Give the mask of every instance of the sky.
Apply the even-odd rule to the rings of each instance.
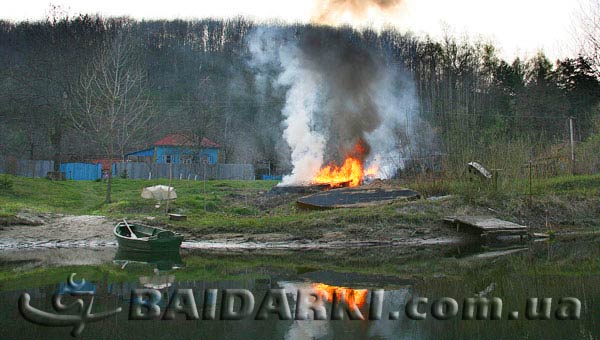
[[[531,56],[542,49],[552,60],[575,54],[572,49],[571,20],[579,7],[578,0],[506,0],[500,1],[478,0],[406,0],[396,16],[383,18],[371,16],[359,24],[363,26],[372,25],[379,29],[385,25],[391,25],[403,31],[409,30],[415,33],[440,38],[446,32],[461,37],[467,36],[474,40],[480,38],[493,42],[500,50],[500,55],[506,59],[511,60],[516,56],[523,57]],[[0,18],[14,21],[43,19],[49,12],[51,3],[59,6],[67,13],[71,15],[82,13],[100,14],[104,16],[120,16],[125,15],[140,19],[170,18],[190,19],[208,17],[228,18],[241,15],[260,20],[276,19],[287,22],[309,22],[313,16],[317,0],[215,0],[211,1],[205,0],[144,0],[107,0],[99,1],[77,0],[22,0],[12,1],[2,0],[0,7]]]

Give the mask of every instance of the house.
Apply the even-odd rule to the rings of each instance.
[[[126,160],[131,161],[136,161],[151,162],[159,164],[166,164],[170,163],[177,164],[186,164],[199,163],[216,164],[218,160],[220,145],[204,137],[201,139],[195,135],[180,133],[172,133],[157,141],[149,148],[126,154]]]

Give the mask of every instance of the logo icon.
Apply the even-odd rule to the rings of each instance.
[[[62,286],[59,292],[55,293],[52,298],[52,305],[56,313],[52,313],[40,310],[30,305],[31,298],[28,293],[23,293],[20,297],[18,303],[19,311],[26,320],[39,325],[54,327],[72,327],[71,335],[74,337],[81,335],[86,323],[96,322],[105,319],[122,311],[121,306],[111,311],[92,313],[92,309],[94,301],[95,288],[92,284],[88,284],[83,278],[79,283],[74,280],[76,274],[73,273],[68,277],[66,285]],[[64,304],[62,299],[65,295],[69,295],[76,300],[69,304]],[[90,296],[89,301],[85,301],[84,296]],[[75,314],[68,314],[67,311],[75,311]]]

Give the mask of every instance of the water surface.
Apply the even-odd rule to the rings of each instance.
[[[600,338],[600,278],[597,258],[600,253],[598,240],[587,240],[504,245],[507,249],[492,249],[476,244],[458,246],[412,247],[379,247],[350,249],[291,251],[282,250],[225,252],[192,250],[182,251],[181,257],[160,257],[146,258],[118,252],[114,248],[94,249],[57,249],[5,252],[0,253],[1,278],[0,283],[0,298],[3,317],[0,321],[0,339],[69,338],[69,328],[48,328],[29,323],[18,313],[17,302],[20,295],[26,291],[32,298],[32,306],[52,312],[51,296],[63,287],[68,273],[74,272],[91,282],[95,288],[94,311],[109,310],[121,306],[124,311],[109,319],[86,325],[81,338],[106,339],[267,339],[271,338],[300,339],[433,339],[445,338],[506,339],[524,338],[587,339]],[[285,288],[293,311],[297,288],[344,289],[356,290],[355,302],[368,320],[371,294],[374,289],[384,289],[383,320],[303,321],[276,320],[275,316],[265,321],[255,321],[252,317],[239,321],[206,321],[186,320],[183,315],[172,321],[131,321],[128,317],[132,289],[154,284],[158,287],[168,282],[170,286],[161,290],[163,311],[177,288],[192,288],[201,316],[205,289],[241,288],[251,290],[257,299],[255,311],[269,288]],[[524,318],[526,299],[531,297],[552,297],[556,303],[560,297],[576,297],[582,301],[581,320],[560,321],[555,319],[531,321]],[[444,321],[434,319],[425,304],[419,310],[429,313],[426,320],[415,321],[405,317],[404,308],[409,300],[419,296],[429,298],[430,303],[442,297],[452,297],[462,306],[457,317]],[[503,320],[466,321],[461,319],[463,299],[479,295],[503,298]],[[521,316],[518,320],[507,320],[510,311],[519,311]],[[389,320],[390,312],[398,312],[398,320]]]

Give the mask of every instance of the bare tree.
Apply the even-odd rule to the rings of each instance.
[[[578,45],[577,47],[582,54],[590,58],[594,63],[596,70],[600,72],[600,0],[580,0],[580,6],[575,16],[574,30],[575,40]]]
[[[118,154],[120,158],[124,157],[125,148],[144,132],[152,115],[145,89],[145,77],[137,59],[135,49],[127,32],[120,31],[106,41],[103,45],[98,55],[80,79],[78,85],[74,91],[73,106],[69,112],[74,125],[80,132],[84,133],[100,147],[106,158],[111,159]],[[111,203],[111,183],[112,171],[108,172],[106,202]]]

